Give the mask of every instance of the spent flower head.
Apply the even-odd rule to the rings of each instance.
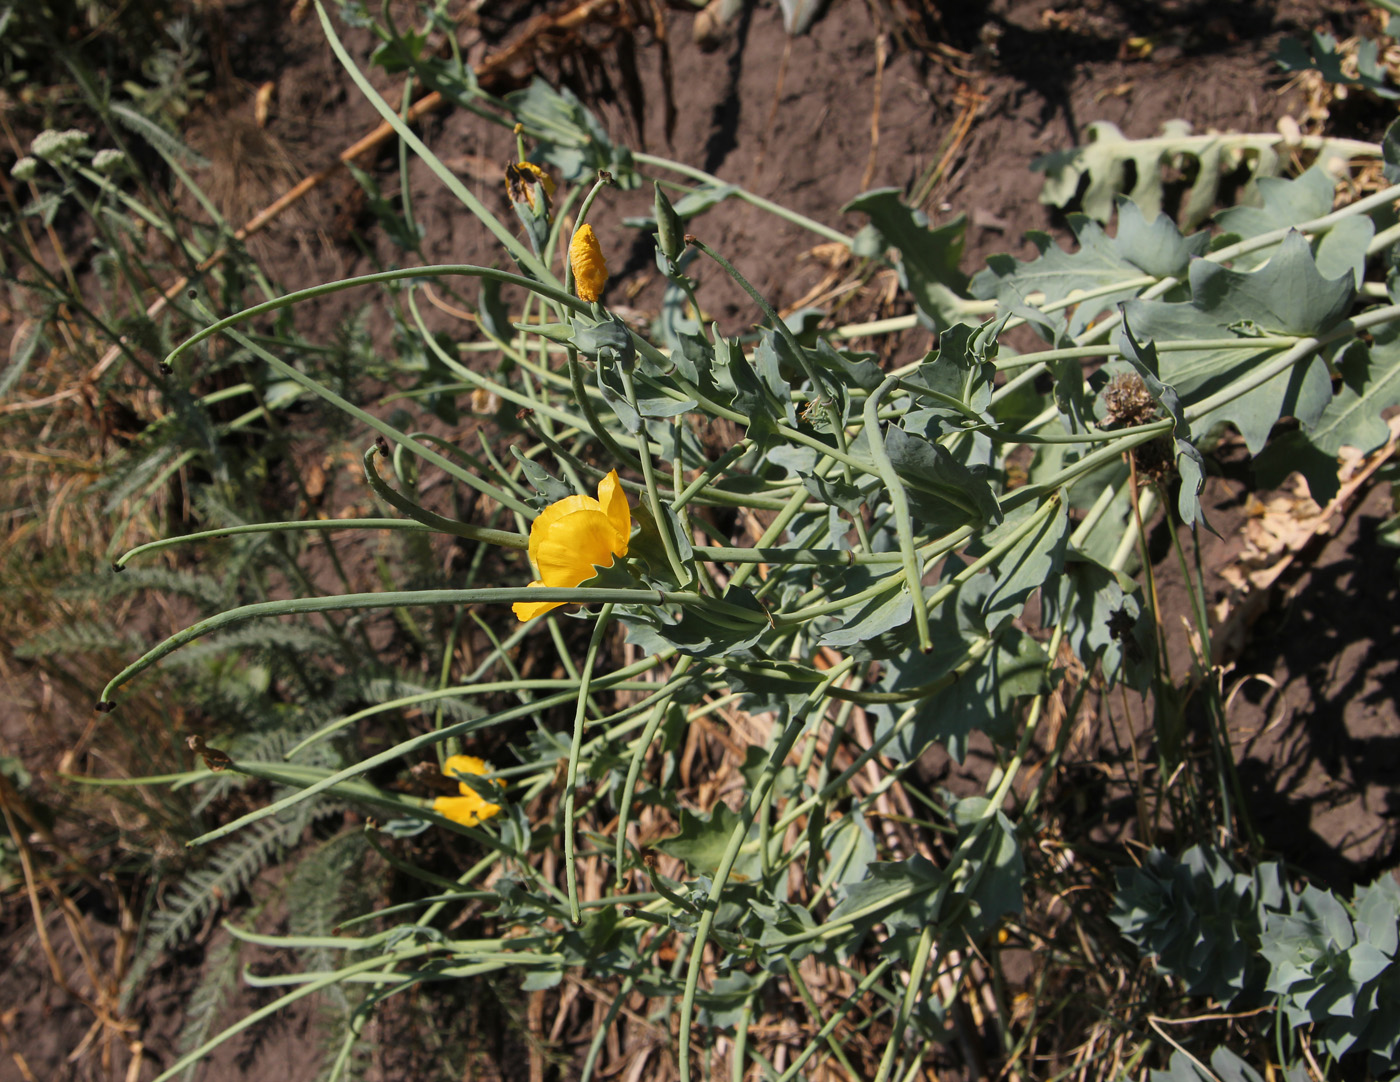
[[[544,191],[546,211],[556,191],[556,184],[552,177],[541,167],[531,162],[523,160],[507,166],[505,172],[509,197],[516,203],[525,202],[533,212],[535,208],[535,184],[539,184]]]

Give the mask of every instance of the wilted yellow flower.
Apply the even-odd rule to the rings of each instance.
[[[543,187],[547,207],[555,192],[556,184],[552,177],[538,165],[527,161],[522,161],[507,166],[505,172],[509,197],[514,202],[526,202],[532,211],[535,211],[534,183],[538,183]]]
[[[474,827],[499,813],[502,807],[488,801],[464,782],[459,781],[460,797],[439,797],[434,800],[433,811],[464,826]],[[443,772],[446,777],[456,777],[459,773],[483,776],[491,772],[491,767],[480,758],[464,755],[449,756],[444,764]],[[504,783],[498,779],[493,784],[503,787]]]
[[[585,224],[574,233],[569,250],[569,258],[575,281],[576,292],[581,300],[592,302],[600,297],[609,275],[601,248],[591,225]]]
[[[529,541],[530,560],[542,578],[529,585],[572,588],[592,577],[597,567],[610,566],[615,557],[626,556],[631,530],[630,509],[615,470],[599,481],[597,499],[583,495],[573,495],[549,505],[532,523]],[[560,606],[564,602],[516,602],[512,611],[523,622]]]

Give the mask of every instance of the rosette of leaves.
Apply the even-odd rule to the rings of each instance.
[[[1220,1046],[1210,1056],[1208,1069],[1202,1059],[1194,1058],[1179,1050],[1174,1052],[1167,1069],[1149,1071],[1149,1082],[1264,1082],[1264,1077],[1237,1055],[1226,1048]],[[1305,1066],[1284,1067],[1281,1075],[1270,1075],[1286,1082],[1307,1082],[1311,1077]]]
[[[1366,1049],[1381,1066],[1393,1065],[1400,1038],[1400,968],[1394,964],[1400,939],[1400,886],[1388,875],[1372,885],[1358,890],[1354,900],[1354,916],[1332,893],[1310,886],[1291,898],[1288,912],[1270,912],[1259,950],[1271,966],[1266,990],[1278,995],[1281,1014],[1295,1027],[1312,1023],[1324,1049],[1337,1058],[1357,1047]]]
[[[1111,920],[1141,953],[1154,955],[1159,971],[1185,982],[1189,995],[1213,998],[1225,1004],[1257,1002],[1264,989],[1268,969],[1259,952],[1265,907],[1278,908],[1283,904],[1284,884],[1278,864],[1263,864],[1251,875],[1236,872],[1222,852],[1195,845],[1177,861],[1154,849],[1140,868],[1120,870]]]

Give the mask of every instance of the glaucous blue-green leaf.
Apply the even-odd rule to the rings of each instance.
[[[1260,489],[1280,488],[1293,471],[1301,473],[1307,484],[1311,497],[1323,506],[1340,492],[1337,457],[1317,448],[1302,430],[1293,430],[1273,438],[1252,464],[1252,472],[1256,484]]]
[[[636,642],[646,653],[661,653],[672,647],[684,654],[701,658],[720,658],[744,651],[755,644],[770,630],[766,613],[748,591],[739,588],[728,590],[725,600],[733,609],[750,611],[757,619],[747,621],[735,616],[732,611],[702,609],[696,605],[678,606],[678,613],[661,606],[627,606],[623,612],[623,622],[627,629],[629,642]]]
[[[1269,264],[1253,272],[1237,272],[1200,259],[1190,267],[1191,303],[1133,300],[1126,303],[1124,313],[1140,337],[1153,339],[1160,354],[1160,380],[1176,389],[1186,406],[1216,393],[1268,363],[1281,347],[1253,344],[1251,334],[1317,335],[1330,329],[1347,314],[1355,291],[1350,274],[1331,280],[1321,277],[1304,238],[1294,233],[1285,239]],[[1305,427],[1314,424],[1331,398],[1331,384],[1324,360],[1315,356],[1201,417],[1197,425],[1200,432],[1225,421],[1235,425],[1253,454],[1261,450],[1273,425],[1282,416],[1295,416]],[[1221,348],[1174,350],[1163,347],[1180,340],[1224,339],[1237,338],[1239,344]]]
[[[519,463],[526,478],[539,494],[538,499],[530,501],[541,508],[575,494],[572,488],[555,477],[536,461],[525,456],[516,444],[512,444],[510,450]]]
[[[970,523],[1000,522],[1002,515],[999,504],[986,480],[961,463],[943,446],[917,435],[911,435],[896,425],[890,425],[885,431],[885,447],[895,471],[905,484],[911,509],[928,530],[946,531]]]
[[[990,404],[996,370],[984,349],[973,348],[974,328],[961,325],[947,329],[940,337],[939,348],[929,354],[904,384],[921,408],[932,410],[959,423],[966,423],[966,414],[947,404],[943,399],[951,399],[982,417],[988,425],[994,424],[985,412]]]
[[[1011,734],[1011,704],[1017,696],[1033,694],[1041,689],[1046,661],[1043,648],[1027,635],[1007,625],[996,637],[988,632],[983,609],[997,585],[994,575],[981,573],[964,582],[953,599],[939,607],[929,618],[933,649],[925,655],[916,646],[911,627],[903,627],[886,646],[893,648],[902,640],[903,649],[889,649],[877,684],[878,690],[914,693],[945,677],[974,653],[978,662],[956,680],[908,702],[874,704],[866,709],[875,720],[875,734],[887,756],[901,762],[913,760],[934,742],[943,743],[952,757],[962,759],[967,737],[976,728],[999,740]]]
[[[712,371],[714,356],[714,348],[703,334],[689,334],[682,331],[675,335],[671,356],[672,363],[683,378],[703,388],[713,387]]]
[[[758,961],[768,972],[787,973],[788,962],[795,963],[821,949],[820,941],[815,938],[796,944],[782,942],[783,938],[811,932],[817,928],[817,922],[806,907],[781,901],[771,904],[755,900],[750,907],[751,918],[758,924],[757,937],[759,946]],[[782,876],[782,883],[786,885],[786,876]]]
[[[786,402],[775,401],[750,364],[737,339],[719,338],[715,344],[714,373],[715,382],[733,408],[748,418],[748,436],[762,445],[774,434],[773,422],[785,411]]]
[[[1264,268],[1242,273],[1205,260],[1194,261],[1189,270],[1193,305],[1230,325],[1250,322],[1266,333],[1316,335],[1329,329],[1346,316],[1355,295],[1355,285],[1348,277],[1324,278],[1303,236],[1292,232],[1281,242],[1276,254]]]
[[[908,731],[909,750],[919,754],[933,742],[941,742],[952,758],[960,762],[966,755],[968,736],[974,731],[981,731],[1001,745],[1012,743],[1015,733],[1014,700],[1043,691],[1047,658],[1043,647],[1031,637],[1012,627],[1000,633],[994,646],[976,667],[952,684],[919,701],[914,725]]]
[[[945,225],[930,230],[926,215],[902,202],[900,189],[886,188],[864,193],[842,208],[844,212],[859,211],[867,214],[884,241],[881,247],[892,247],[901,254],[897,266],[902,286],[910,292],[919,311],[940,331],[968,319],[961,306],[967,287],[967,276],[960,270],[966,222],[961,215]]]
[[[1400,950],[1400,888],[1393,876],[1385,875],[1368,885],[1358,888],[1353,898],[1358,938],[1384,954],[1394,958]]]
[[[800,375],[796,360],[789,356],[786,342],[775,333],[770,331],[762,337],[753,352],[752,357],[758,376],[767,392],[769,402],[785,417],[790,425],[795,427],[799,424],[791,392]]]
[[[952,809],[954,821],[958,828],[959,847],[968,846],[965,859],[955,874],[954,885],[969,908],[963,922],[964,932],[975,941],[987,934],[1006,913],[1022,913],[1024,864],[1014,828],[1004,813],[998,810],[981,827],[976,842],[969,841],[986,815],[989,801],[984,797],[970,797],[957,802]]]
[[[815,348],[815,358],[823,368],[836,375],[844,386],[857,388],[867,391],[873,390],[883,381],[885,374],[873,354],[838,350],[826,338],[818,338]]]
[[[836,626],[821,636],[817,645],[842,648],[869,641],[906,624],[912,616],[912,597],[907,589],[893,588],[889,592],[863,602],[856,602],[836,615]],[[872,577],[867,573],[852,574],[847,584],[851,593],[862,587],[856,584],[871,585]],[[903,574],[895,574],[888,577],[903,583]],[[852,568],[852,572],[867,570]]]
[[[688,412],[697,407],[697,402],[673,387],[667,391],[666,381],[655,379],[648,381],[634,380],[635,402],[628,399],[619,366],[624,363],[608,353],[599,354],[597,365],[598,385],[604,399],[627,430],[633,433],[640,431],[643,418],[668,418]]]
[[[1054,579],[1062,570],[1069,531],[1067,507],[1060,501],[1053,512],[1048,515],[995,565],[996,585],[983,601],[982,612],[988,631],[995,633],[1007,622],[1019,616],[1031,594]],[[982,536],[975,547],[979,550],[995,547],[1003,535],[1014,532],[1040,508],[1027,504],[994,530]]]
[[[1352,947],[1356,944],[1355,930],[1344,906],[1329,892],[1310,885],[1290,899],[1290,912],[1270,914],[1261,936],[1260,953],[1271,964],[1266,990],[1280,995],[1280,1006],[1294,1027],[1308,1022],[1326,1023],[1322,1030],[1323,1044],[1339,1056],[1353,1045],[1360,1027],[1338,1024],[1333,1015],[1350,1018],[1361,982],[1350,977]]]
[[[1264,177],[1257,182],[1259,205],[1237,205],[1222,210],[1214,216],[1216,224],[1225,232],[1247,239],[1279,229],[1287,228],[1327,215],[1332,209],[1335,186],[1333,178],[1319,166],[1314,166],[1296,178]],[[1239,257],[1245,267],[1252,267],[1264,261],[1257,252]]]
[[[1263,1077],[1238,1056],[1224,1047],[1219,1047],[1211,1055],[1209,1073],[1181,1050],[1174,1051],[1167,1070],[1151,1070],[1148,1075],[1150,1082],[1264,1082]],[[1290,1075],[1284,1082],[1294,1082]],[[1304,1071],[1303,1078],[1308,1077]]]
[[[1357,87],[1385,99],[1400,98],[1400,88],[1395,87],[1379,57],[1379,41],[1364,36],[1355,42],[1355,49],[1343,51],[1335,37],[1324,31],[1313,31],[1307,45],[1288,37],[1281,40],[1274,58],[1286,71],[1295,72],[1312,70],[1318,72],[1326,82],[1338,86]],[[1343,67],[1348,58],[1352,64]]]
[[[851,919],[862,933],[878,923],[884,923],[890,931],[919,931],[938,917],[936,894],[945,881],[944,873],[924,857],[916,855],[907,860],[896,862],[875,862],[867,865],[865,878],[846,887],[845,896],[827,918],[827,923],[836,923]]]
[[[1382,142],[1383,174],[1387,182],[1392,185],[1400,182],[1400,118],[1390,124],[1386,130]]]
[[[564,930],[561,944],[566,964],[573,966],[586,964],[616,945],[621,938],[617,927],[619,919],[618,910],[610,906],[589,910],[582,925]]]
[[[1365,277],[1368,247],[1375,233],[1375,225],[1371,218],[1364,215],[1356,215],[1342,220],[1321,235],[1313,245],[1315,261],[1319,272],[1326,278],[1334,278],[1350,272],[1357,289],[1361,286]]]
[[[1227,233],[1243,239],[1290,227],[1328,215],[1332,211],[1334,184],[1332,176],[1319,166],[1314,166],[1294,180],[1272,177],[1259,179],[1258,188],[1261,206],[1239,205],[1223,210],[1216,215],[1216,221]],[[1311,242],[1318,270],[1326,278],[1337,277],[1350,270],[1358,287],[1364,276],[1366,247],[1375,231],[1374,221],[1364,214],[1340,220],[1331,228],[1317,235]],[[1260,266],[1273,257],[1279,246],[1274,244],[1239,255],[1232,262],[1236,270],[1246,270]]]
[[[1126,180],[1126,163],[1132,161],[1137,181],[1132,193],[1133,201],[1145,212],[1156,216],[1161,206],[1160,151],[1134,147],[1117,126],[1107,121],[1095,121],[1085,128],[1086,142],[1078,146],[1054,151],[1036,158],[1031,163],[1031,170],[1046,173],[1039,197],[1041,203],[1064,208],[1078,197],[1085,213],[1099,221],[1106,222],[1110,219],[1115,198]],[[1081,182],[1087,175],[1088,183],[1080,196]]]
[[[818,453],[814,448],[793,444],[779,444],[770,450],[766,457],[768,461],[789,470],[800,478],[803,484],[812,495],[826,504],[838,506],[849,514],[858,514],[865,501],[865,495],[859,487],[845,480],[840,470],[830,470],[824,474],[817,473]]]
[[[1133,265],[1149,275],[1180,277],[1192,259],[1205,254],[1210,242],[1210,234],[1204,231],[1185,237],[1171,219],[1162,213],[1148,219],[1135,202],[1121,197],[1115,202],[1118,218],[1114,246]]]
[[[576,317],[570,340],[583,355],[589,358],[608,358],[630,365],[635,359],[635,347],[629,330],[621,320],[615,317],[600,321],[593,321],[583,317]]]
[[[834,882],[842,886],[865,879],[867,866],[874,861],[877,855],[876,839],[864,815],[844,815],[833,823],[828,823],[821,840],[827,854],[826,873],[834,872]]]
[[[679,830],[677,834],[657,840],[653,847],[684,862],[691,875],[713,876],[717,871],[732,835],[742,825],[743,817],[719,802],[710,813],[698,813],[682,807],[679,816]],[[731,879],[742,881],[756,879],[761,873],[761,857],[758,840],[759,836],[756,823],[751,823],[745,842],[731,871]]]
[[[1253,875],[1236,872],[1222,852],[1194,845],[1177,862],[1161,851],[1152,850],[1138,867],[1120,869],[1111,919],[1142,954],[1155,956],[1158,970],[1184,981],[1189,993],[1243,1006],[1260,1001],[1268,968],[1258,954],[1266,900],[1280,900],[1284,890],[1278,865],[1261,865]]]
[[[988,259],[988,267],[972,279],[972,295],[985,299],[996,299],[1008,305],[1024,304],[1033,293],[1043,295],[1044,302],[1053,303],[1072,298],[1077,294],[1095,293],[1077,305],[1067,327],[1069,335],[1079,335],[1088,325],[1123,300],[1137,295],[1149,284],[1144,277],[1183,276],[1190,258],[1204,254],[1210,237],[1203,232],[1185,239],[1170,219],[1159,213],[1149,222],[1133,201],[1118,199],[1119,228],[1117,236],[1111,238],[1093,218],[1084,214],[1069,215],[1068,222],[1079,246],[1072,254],[1057,246],[1049,235],[1033,231],[1027,234],[1040,253],[1034,260],[1022,261],[1001,254]]]
[[[1350,446],[1367,453],[1384,444],[1389,439],[1389,430],[1382,416],[1383,412],[1400,404],[1400,325],[1392,323],[1377,328],[1369,347],[1358,341],[1346,350],[1337,366],[1342,386],[1307,433],[1308,440],[1327,455],[1335,456],[1342,446]]]
[[[506,102],[517,121],[521,122],[535,139],[541,155],[546,162],[558,169],[565,180],[576,182],[594,176],[600,169],[609,171],[621,188],[629,189],[639,184],[630,150],[612,143],[603,126],[567,87],[556,89],[537,76],[527,88],[506,95]]]

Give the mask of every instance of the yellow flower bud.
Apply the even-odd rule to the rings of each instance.
[[[433,811],[465,826],[474,827],[499,813],[502,806],[488,801],[469,785],[459,780],[460,797],[439,797],[434,800]],[[450,778],[463,774],[483,776],[491,772],[491,766],[479,758],[465,755],[454,755],[447,759],[443,767],[443,774]],[[504,783],[498,779],[493,783],[504,788]]]
[[[576,292],[580,299],[591,302],[599,300],[609,275],[602,251],[591,225],[584,224],[574,233],[569,250],[569,258],[575,281]]]
[[[531,524],[528,555],[541,577],[530,586],[572,588],[592,577],[597,567],[611,566],[615,558],[627,555],[632,523],[627,500],[614,469],[599,482],[597,499],[582,495],[573,495],[550,505]],[[561,606],[564,602],[516,602],[512,611],[522,622]]]

